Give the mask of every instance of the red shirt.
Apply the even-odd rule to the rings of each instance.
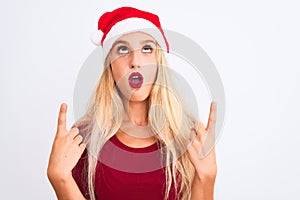
[[[100,153],[100,157],[96,167],[95,182],[95,194],[98,200],[164,200],[165,184],[165,174],[164,167],[162,167],[161,153],[156,143],[150,146],[142,148],[134,148],[126,146],[114,135],[103,147]],[[87,189],[87,172],[86,168],[87,158],[87,152],[86,150],[73,170],[73,176],[81,191],[87,199],[89,199]],[[175,200],[175,190],[173,186],[169,195],[169,200]]]

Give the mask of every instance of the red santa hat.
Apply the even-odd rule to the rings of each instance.
[[[110,50],[115,40],[124,34],[128,33],[133,32],[141,31],[151,35],[156,40],[163,50],[169,52],[169,45],[162,28],[158,16],[152,13],[140,10],[130,7],[122,7],[109,12],[105,12],[100,18],[98,22],[98,31],[91,36],[91,39],[94,44],[103,47],[103,53],[105,58]]]

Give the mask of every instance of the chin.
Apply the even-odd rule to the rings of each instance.
[[[150,95],[152,87],[153,86],[143,86],[143,87],[138,89],[134,91],[130,97],[129,101],[134,102],[142,102],[148,99]]]
[[[128,101],[133,102],[143,102],[147,100],[148,100],[149,94],[148,96],[134,95],[130,98],[130,100]]]

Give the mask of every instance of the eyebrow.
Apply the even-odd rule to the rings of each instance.
[[[144,40],[143,42],[142,40],[140,44],[150,43],[154,43],[152,44],[156,45],[156,42],[152,40]]]
[[[126,41],[121,40],[117,40],[117,41],[113,43],[112,48],[113,48],[118,44],[124,44],[128,45],[130,44]]]

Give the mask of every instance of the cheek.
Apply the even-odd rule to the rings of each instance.
[[[149,65],[144,67],[144,68],[141,69],[141,71],[144,77],[144,83],[148,85],[150,84],[150,85],[155,83],[157,75],[158,69],[157,65],[155,64],[151,65]]]
[[[144,64],[148,65],[148,64],[152,65],[150,64],[156,64],[156,58],[155,53],[150,54],[152,55],[148,55],[144,57],[143,58]]]
[[[121,65],[118,63],[113,63],[115,64],[111,64],[112,74],[115,81],[116,82],[118,82],[126,73],[126,68]]]
[[[112,66],[112,75],[115,82],[117,82],[120,78],[118,73]]]

